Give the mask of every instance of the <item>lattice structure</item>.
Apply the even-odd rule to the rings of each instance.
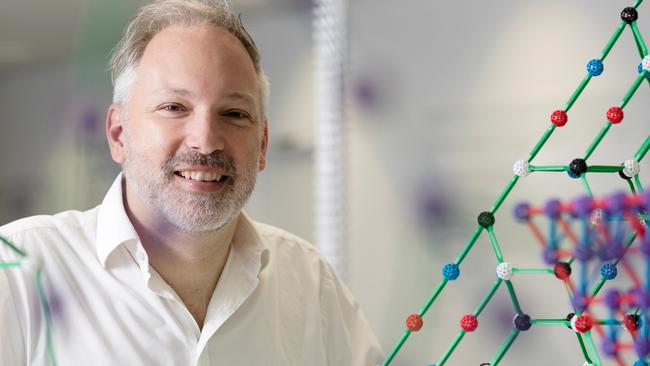
[[[646,365],[644,360],[650,352],[648,309],[650,302],[650,276],[646,271],[650,270],[650,237],[646,228],[650,203],[650,191],[631,195],[619,192],[604,199],[594,199],[588,195],[569,202],[561,202],[555,199],[550,200],[542,207],[531,207],[526,202],[515,206],[514,215],[517,220],[527,224],[542,246],[542,259],[551,268],[537,269],[519,269],[506,262],[501,263],[497,269],[497,276],[507,282],[513,273],[520,272],[550,274],[564,282],[574,311],[565,317],[553,319],[532,319],[526,314],[518,312],[514,321],[514,328],[523,332],[534,324],[568,326],[576,332],[580,347],[587,364],[601,364],[600,355],[594,344],[590,330],[594,329],[600,338],[600,353],[622,366],[626,365],[621,353],[636,349],[636,365]],[[547,235],[543,235],[536,222],[542,216],[549,222]],[[630,334],[629,341],[623,341],[619,329],[623,324]],[[599,319],[598,310],[606,316]],[[500,267],[507,267],[507,271],[500,271]],[[638,268],[643,268],[644,272],[638,273]],[[621,267],[622,276],[618,274]]]
[[[450,281],[456,280],[461,272],[460,266],[480,236],[487,232],[498,263],[495,281],[472,313],[464,315],[460,320],[460,331],[434,366],[444,366],[467,333],[477,329],[479,316],[500,286],[506,286],[516,313],[513,322],[513,328],[507,337],[485,365],[497,366],[520,332],[528,330],[531,326],[546,324],[569,324],[576,332],[586,365],[600,365],[601,361],[591,335],[592,329],[601,329],[599,326],[622,321],[613,319],[595,321],[588,313],[584,313],[593,296],[601,289],[597,286],[588,293],[586,287],[588,282],[585,274],[576,290],[571,292],[575,311],[571,319],[533,319],[522,310],[511,280],[512,274],[517,272],[540,273],[554,273],[568,281],[570,265],[573,261],[557,253],[557,243],[547,243],[543,235],[535,226],[531,225],[534,235],[543,240],[549,260],[565,259],[568,267],[561,265],[552,268],[532,269],[517,268],[506,262],[494,231],[495,215],[518,181],[532,172],[566,172],[571,178],[580,179],[588,195],[592,195],[587,176],[591,173],[612,173],[620,175],[626,182],[631,192],[644,192],[639,175],[639,164],[650,148],[650,133],[633,156],[620,165],[595,165],[587,162],[613,125],[620,124],[624,117],[624,109],[642,83],[646,81],[650,86],[650,60],[647,47],[637,26],[638,8],[644,0],[637,0],[633,6],[625,8],[621,13],[621,22],[605,46],[599,58],[591,59],[586,66],[586,75],[572,94],[563,108],[553,112],[550,117],[551,124],[533,148],[526,160],[515,161],[513,168],[514,175],[489,210],[479,214],[477,227],[455,260],[442,268],[442,278],[420,311],[407,317],[405,331],[395,344],[382,365],[390,365],[410,335],[423,327],[425,315]],[[638,75],[623,97],[621,103],[606,110],[604,125],[588,147],[582,157],[571,160],[567,165],[547,166],[536,166],[531,163],[554,132],[569,122],[568,113],[592,78],[597,77],[604,72],[603,62],[625,29],[630,28],[642,62],[638,66]],[[648,327],[641,321],[641,328],[644,335],[641,342],[636,349],[643,355],[634,366],[649,366],[648,359],[644,360],[646,353]],[[617,261],[603,269],[603,274],[598,282],[601,286],[616,269]],[[604,338],[612,342],[606,346],[612,348],[621,347],[616,334],[610,332]],[[619,352],[609,349],[607,355],[619,358]],[[569,209],[556,200],[561,213]],[[633,300],[625,298],[625,306],[634,306]],[[591,229],[584,232],[587,238],[591,237]],[[596,201],[596,210],[603,202]],[[650,268],[644,277],[650,278]],[[641,310],[629,313],[640,315]],[[634,231],[640,227],[632,225]],[[548,238],[557,238],[550,234]],[[585,263],[581,268],[588,268]]]

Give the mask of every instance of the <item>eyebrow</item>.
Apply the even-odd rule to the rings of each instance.
[[[195,96],[195,94],[189,90],[182,88],[161,88],[156,91],[156,93],[163,94],[173,94],[190,97]],[[232,100],[241,100],[255,104],[255,99],[252,95],[248,93],[236,92],[232,92],[225,95],[224,98]]]

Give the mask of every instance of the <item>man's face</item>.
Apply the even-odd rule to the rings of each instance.
[[[185,233],[207,233],[219,229],[237,215],[251,194],[255,183],[257,171],[264,169],[267,140],[267,125],[261,110],[260,86],[252,62],[240,41],[223,29],[207,25],[188,28],[175,26],[166,28],[155,36],[147,46],[136,72],[137,77],[127,100],[127,113],[116,113],[113,117],[121,120],[124,129],[108,126],[109,139],[114,160],[123,164],[130,206],[140,206],[148,215]],[[137,201],[132,203],[130,195]]]

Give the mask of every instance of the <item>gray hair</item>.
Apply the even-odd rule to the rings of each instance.
[[[228,0],[157,0],[152,3],[141,8],[138,13],[129,23],[122,38],[113,51],[110,62],[110,69],[113,86],[113,102],[125,107],[128,95],[135,79],[136,68],[148,44],[155,35],[167,27],[174,25],[180,25],[188,27],[204,24],[214,25],[227,31],[241,41],[251,59],[257,75],[262,105],[262,113],[265,114],[266,101],[269,91],[268,80],[260,65],[260,54],[254,41],[243,25],[240,14],[236,16]]]

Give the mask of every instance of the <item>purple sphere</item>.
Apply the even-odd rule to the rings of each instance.
[[[613,357],[617,355],[618,352],[616,342],[610,339],[604,339],[601,345],[601,349],[603,353],[609,357]]]
[[[544,209],[545,214],[550,218],[554,220],[559,219],[561,214],[560,207],[561,209],[561,203],[559,200],[555,199],[551,199],[545,204]]]
[[[579,216],[584,217],[588,217],[591,213],[592,209],[593,199],[589,196],[582,196],[573,201],[573,207],[574,207],[573,211]]]
[[[599,249],[598,254],[599,258],[603,261],[611,261],[620,259],[623,256],[625,249],[620,243],[611,243]]]
[[[576,292],[573,297],[572,300],[572,304],[576,310],[576,311],[581,313],[585,311],[587,309],[588,305],[588,297],[585,295],[578,292]]]
[[[576,259],[582,262],[584,262],[588,261],[592,259],[594,255],[594,251],[588,246],[582,245],[578,245],[575,249],[573,254]]]
[[[545,247],[542,252],[542,258],[545,263],[551,265],[549,264],[554,264],[558,262],[558,256],[556,250],[550,247]]]
[[[609,309],[613,310],[617,310],[619,309],[621,304],[620,297],[620,292],[615,289],[611,289],[606,292],[605,293],[603,299],[605,304]]]
[[[514,207],[513,212],[513,214],[516,220],[520,222],[524,222],[530,219],[530,215],[528,211],[530,207],[528,203],[527,203],[521,202],[523,203],[519,203]]]
[[[639,288],[638,289],[634,289],[633,288],[632,293],[634,300],[634,306],[636,306],[642,309],[646,309],[646,308],[650,307],[650,293],[646,290]]]
[[[625,200],[627,195],[623,192],[616,192],[608,197],[608,204],[606,210],[608,214],[622,214],[625,208]]]

